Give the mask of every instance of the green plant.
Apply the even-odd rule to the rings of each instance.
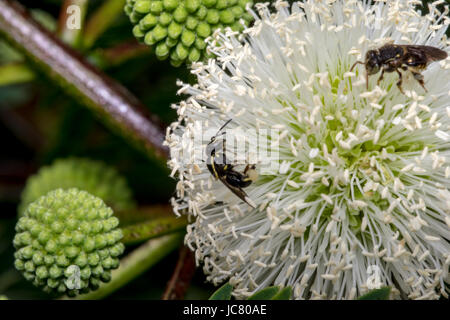
[[[124,246],[120,241],[122,237],[122,231],[118,228],[119,220],[113,216],[113,211],[99,198],[79,189],[57,189],[39,198],[28,206],[16,226],[16,235],[13,242],[15,249],[15,267],[22,272],[25,278],[37,286],[50,293],[55,293],[73,295],[97,289],[101,282],[107,282],[111,280],[111,270],[119,267],[119,256],[124,252]]]
[[[184,62],[195,62],[201,60],[205,54],[206,44],[205,39],[209,37],[216,29],[230,27],[235,31],[240,31],[252,20],[252,16],[246,12],[246,6],[252,4],[252,0],[127,0],[125,11],[134,25],[133,34],[147,45],[154,46],[156,56],[162,60],[170,57],[171,64],[178,67]]]
[[[29,178],[22,193],[19,209],[20,214],[23,214],[29,204],[50,191],[60,188],[64,189],[73,188],[84,190],[98,197],[115,210],[119,211],[132,209],[135,206],[131,191],[128,186],[124,178],[113,168],[99,161],[80,158],[70,158],[55,160],[52,165],[43,167],[34,175]]]

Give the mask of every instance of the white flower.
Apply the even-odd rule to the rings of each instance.
[[[208,48],[218,57],[205,63],[195,63],[192,72],[199,78],[196,86],[183,85],[180,92],[191,96],[176,106],[180,118],[168,131],[167,142],[173,154],[169,164],[178,178],[177,195],[173,202],[175,213],[187,212],[194,218],[185,239],[210,280],[217,285],[228,278],[235,287],[234,294],[241,298],[270,285],[292,286],[297,299],[352,299],[368,291],[376,269],[380,284],[392,286],[395,297],[415,299],[435,299],[448,293],[450,253],[450,59],[432,63],[423,73],[427,92],[407,72],[403,72],[403,95],[397,87],[398,74],[388,72],[378,86],[377,75],[371,77],[367,92],[363,65],[349,72],[353,63],[364,58],[365,52],[389,42],[435,46],[449,52],[449,43],[445,37],[449,11],[441,12],[436,9],[443,1],[430,5],[430,14],[423,16],[413,8],[421,1],[376,1],[337,0],[297,2],[291,6],[278,1],[272,14],[266,4],[256,5],[255,24],[241,36],[230,31],[215,34]],[[195,161],[194,153],[205,147],[209,140],[196,144],[190,139],[209,127],[214,132],[229,119],[233,119],[226,129],[278,129],[279,159],[273,160],[279,169],[262,176],[244,190],[257,207],[253,209],[212,176],[204,162]]]

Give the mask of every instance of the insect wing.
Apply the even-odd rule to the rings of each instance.
[[[235,187],[231,185],[226,181],[226,177],[224,176],[220,176],[219,178],[222,183],[231,191],[243,201],[245,202],[252,207],[255,208],[255,205],[250,203],[249,200],[248,196],[245,191],[244,192],[241,188]]]
[[[408,53],[416,57],[422,57],[424,56],[427,62],[437,61],[442,60],[447,58],[448,54],[444,51],[438,48],[430,46],[414,45],[408,45],[407,47],[406,45],[407,51]]]

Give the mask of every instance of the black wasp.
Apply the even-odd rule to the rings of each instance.
[[[378,73],[381,68],[381,75],[378,80],[377,85],[382,80],[385,72],[392,72],[397,71],[399,78],[397,85],[400,91],[404,94],[402,87],[402,74],[399,69],[409,70],[422,87],[427,91],[424,84],[424,78],[421,72],[432,62],[442,60],[447,58],[448,54],[444,51],[435,47],[422,45],[405,45],[387,44],[375,50],[369,50],[366,54],[364,62],[358,61],[351,67],[350,72],[358,64],[364,64],[366,71],[366,86],[368,90],[368,76]]]
[[[255,206],[242,188],[248,187],[251,183],[257,179],[258,175],[255,165],[247,165],[242,173],[235,170],[232,164],[227,164],[227,160],[225,154],[225,138],[220,141],[216,141],[216,138],[221,134],[225,134],[225,132],[220,132],[231,122],[231,118],[219,129],[215,136],[212,137],[206,148],[207,163],[207,167],[210,172],[215,178],[220,180],[224,185],[242,200],[255,209]]]

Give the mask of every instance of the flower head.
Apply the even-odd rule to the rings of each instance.
[[[22,217],[18,220],[13,244],[16,249],[15,256],[15,266],[24,276],[27,280],[49,293],[55,293],[73,295],[97,289],[101,283],[111,281],[111,270],[117,268],[119,264],[119,256],[124,252],[124,246],[120,241],[124,235],[118,226],[119,220],[113,216],[113,211],[99,198],[92,195],[87,192],[73,188],[68,190],[57,189],[50,192],[28,205]]]
[[[251,16],[245,11],[246,6],[251,4],[251,0],[131,0],[127,0],[125,11],[129,16],[131,21],[135,26],[132,31],[136,37],[150,46],[155,46],[155,55],[162,60],[170,57],[171,63],[175,66],[180,66],[184,61],[193,62],[202,59],[206,47],[205,38],[209,37],[215,29],[229,27],[235,30],[241,30],[251,20]]]
[[[255,24],[240,35],[230,30],[213,34],[209,48],[217,58],[192,66],[199,82],[194,86],[184,85],[179,92],[190,94],[190,98],[176,105],[180,120],[173,124],[167,136],[172,155],[169,165],[178,176],[177,195],[173,202],[176,213],[186,211],[196,219],[188,228],[186,240],[211,282],[219,283],[229,278],[235,287],[234,294],[241,298],[269,285],[293,286],[295,298],[353,299],[376,285],[392,285],[394,296],[415,299],[433,299],[448,293],[450,253],[450,59],[432,63],[423,72],[427,93],[407,71],[402,71],[404,95],[397,86],[398,73],[385,73],[384,79],[377,84],[377,76],[370,77],[367,91],[363,65],[349,72],[355,62],[364,58],[365,52],[388,43],[426,45],[450,51],[445,36],[448,8],[443,13],[437,9],[438,3],[429,5],[430,13],[424,16],[415,10],[416,1],[407,0],[379,1],[372,5],[369,1],[311,1],[289,4],[277,1],[273,14],[265,3],[256,5]],[[207,169],[207,162],[193,161],[199,145],[191,141],[202,130],[210,129],[214,132],[230,118],[228,129],[268,129],[268,149],[277,148],[279,157],[270,158],[269,169],[244,190],[257,208],[252,207],[237,197]],[[233,148],[227,147],[227,154],[236,155]],[[201,145],[204,149],[210,140],[206,139]]]
[[[125,210],[133,208],[135,204],[133,198],[132,193],[126,182],[125,178],[118,173],[115,168],[109,166],[102,162],[85,158],[56,159],[52,165],[43,167],[34,175],[29,178],[21,196],[21,201],[18,212],[22,215],[29,204],[33,202],[50,191],[60,188],[64,189],[75,188],[86,191],[102,199],[115,210]]]

